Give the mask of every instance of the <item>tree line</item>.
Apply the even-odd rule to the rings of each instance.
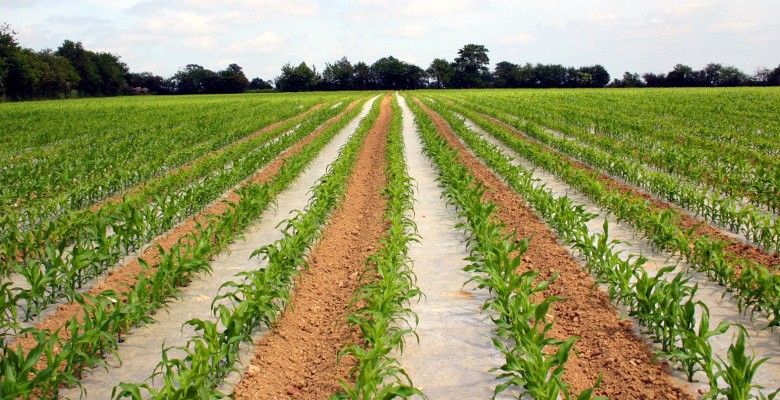
[[[712,63],[700,71],[679,63],[666,74],[624,72],[622,77],[611,80],[608,71],[600,65],[569,67],[558,64],[517,64],[503,60],[490,69],[489,51],[484,45],[468,44],[460,48],[452,61],[436,57],[426,69],[390,56],[381,58],[370,65],[361,61],[354,64],[344,57],[326,65],[322,72],[304,62],[282,66],[280,75],[273,80],[248,79],[239,65],[231,64],[221,71],[213,71],[196,64],[188,64],[168,79],[150,72],[132,73],[118,55],[87,50],[81,43],[65,40],[59,48],[37,51],[20,47],[9,24],[0,24],[0,98],[8,100],[105,96],[129,94],[197,94],[240,93],[248,90],[285,92],[349,90],[407,90],[425,88],[583,88],[617,87],[780,86],[780,66],[772,70],[763,67],[751,76],[732,66]]]

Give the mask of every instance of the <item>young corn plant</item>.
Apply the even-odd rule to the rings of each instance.
[[[305,255],[318,235],[330,212],[339,202],[343,195],[350,172],[368,128],[368,121],[375,119],[378,109],[374,109],[362,123],[358,131],[342,149],[339,157],[315,188],[307,209],[285,223],[283,238],[272,244],[257,249],[251,256],[264,255],[269,260],[266,268],[240,274],[244,279],[239,282],[231,281],[223,284],[222,289],[230,289],[218,295],[212,304],[212,311],[224,328],[221,332],[215,322],[193,319],[187,323],[196,328],[197,335],[184,346],[177,348],[185,353],[184,358],[169,358],[170,349],[163,349],[163,356],[154,375],[162,378],[163,384],[159,389],[143,383],[122,383],[113,390],[112,398],[145,398],[144,392],[156,399],[225,398],[217,388],[228,372],[234,369],[238,359],[239,343],[249,340],[251,332],[262,325],[269,327],[289,298],[289,290],[299,269],[306,267]],[[208,258],[214,251],[223,248],[264,211],[273,198],[291,182],[347,122],[336,123],[294,157],[273,181],[245,189],[242,194],[263,198],[232,204],[233,211],[199,228],[199,232],[181,243],[183,252],[177,265],[184,265],[181,280],[189,275],[186,260],[192,259],[195,265],[208,265]],[[218,302],[225,299],[232,303],[232,308]],[[356,112],[347,115],[355,116]]]
[[[752,389],[765,389],[760,386],[753,385],[752,380],[761,364],[769,360],[765,358],[758,360],[753,356],[746,354],[746,340],[744,331],[740,330],[736,341],[730,345],[727,355],[727,360],[720,359],[721,363],[718,365],[719,371],[715,374],[715,378],[723,379],[727,386],[726,388],[713,388],[705,397],[710,398],[714,398],[718,395],[725,396],[726,399],[731,400],[766,399],[773,400],[780,392],[780,388],[769,394],[760,393],[757,395],[752,394]]]
[[[569,338],[563,341],[554,340],[547,335],[553,323],[547,320],[547,313],[551,304],[562,299],[555,297],[540,298],[540,294],[549,287],[549,281],[536,282],[536,272],[517,273],[523,252],[527,249],[528,239],[518,240],[515,234],[504,234],[506,228],[494,215],[495,205],[481,200],[484,188],[458,160],[458,155],[437,132],[432,122],[421,105],[410,103],[423,139],[425,152],[431,157],[439,169],[439,178],[445,188],[445,198],[459,209],[463,221],[459,226],[467,232],[470,253],[468,270],[474,274],[470,280],[487,289],[491,296],[483,308],[497,313],[493,319],[497,326],[495,345],[506,356],[499,378],[508,380],[495,388],[496,395],[512,387],[524,389],[527,394],[538,399],[557,399],[559,395],[572,399],[568,384],[561,379],[569,353],[572,349],[576,338]],[[575,398],[588,399],[592,398],[595,387],[578,394]],[[484,145],[479,149],[497,156],[498,152],[494,146]],[[558,345],[558,351],[553,354],[544,354],[544,347]]]
[[[424,394],[414,387],[409,377],[392,354],[393,350],[402,352],[406,335],[415,335],[412,327],[417,321],[416,314],[406,305],[421,294],[415,283],[415,277],[410,268],[411,260],[407,257],[408,245],[416,240],[415,225],[408,215],[412,212],[413,193],[411,181],[407,173],[403,156],[403,140],[401,134],[401,114],[397,103],[393,102],[392,107],[393,112],[385,156],[387,163],[385,170],[388,180],[384,193],[387,200],[387,210],[384,217],[390,222],[386,235],[381,241],[380,247],[368,260],[369,270],[362,276],[369,281],[358,289],[350,305],[364,304],[347,317],[348,322],[360,328],[366,343],[348,345],[340,350],[339,357],[350,355],[357,359],[357,365],[349,372],[355,383],[340,382],[344,392],[335,394],[331,399],[348,399],[352,400],[406,398],[416,395],[425,398]]]
[[[557,230],[564,235],[573,232],[573,236],[561,240],[576,242],[575,247],[597,266],[590,267],[602,281],[613,287],[613,291],[625,304],[629,304],[629,312],[637,317],[649,332],[665,344],[666,350],[660,351],[663,356],[681,362],[687,362],[678,349],[677,344],[683,338],[696,335],[693,326],[686,321],[684,316],[688,311],[677,304],[664,309],[656,306],[656,300],[666,299],[668,304],[674,303],[673,298],[681,301],[695,289],[686,285],[682,275],[678,274],[670,283],[650,276],[640,268],[616,257],[610,246],[602,246],[606,241],[590,234],[584,225],[587,216],[572,214],[568,220],[560,219],[551,225],[571,228]],[[511,185],[519,192],[547,219],[558,217],[552,211],[555,201],[542,185],[537,186],[530,180],[516,178],[520,176],[526,176],[528,172],[510,165],[510,160],[473,132],[463,127],[463,122],[445,113],[445,118],[467,144]],[[618,215],[650,215],[643,200],[630,199],[617,205],[624,206]],[[491,133],[515,149],[534,149],[531,145],[499,129],[492,129]],[[693,246],[680,234],[671,238],[688,252]],[[707,354],[712,351],[709,343],[700,341],[703,363],[707,363]],[[618,274],[604,273],[614,268],[608,260],[614,261],[624,273]],[[578,173],[580,183],[590,185],[588,176]],[[545,152],[543,158],[531,158],[535,160],[550,160],[550,152]],[[620,289],[621,285],[625,287],[625,279],[619,277],[627,277],[630,284],[626,289]],[[566,167],[566,163],[556,162],[555,167]],[[661,274],[671,271],[673,267],[662,269]],[[713,363],[709,363],[706,369],[711,372]],[[431,106],[441,108],[441,104],[437,102]],[[639,258],[635,264],[644,262]],[[633,275],[636,282],[630,283]],[[614,199],[621,197],[615,194]]]

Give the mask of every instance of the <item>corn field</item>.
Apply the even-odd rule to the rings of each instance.
[[[780,390],[780,226],[780,92],[769,88],[732,89],[448,90],[116,98],[0,104],[0,315],[0,399],[189,399],[196,398],[277,399],[509,398],[526,399],[773,399]]]

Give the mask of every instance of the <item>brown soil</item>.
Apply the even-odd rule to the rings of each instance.
[[[560,296],[566,300],[554,304],[552,313],[557,320],[550,335],[560,340],[573,336],[581,337],[574,346],[579,356],[572,355],[566,365],[564,380],[571,385],[575,392],[579,392],[593,385],[601,372],[603,380],[596,394],[606,396],[612,399],[691,399],[691,395],[671,382],[666,366],[654,362],[649,346],[642,339],[634,334],[633,323],[626,319],[621,320],[617,311],[606,294],[594,288],[594,280],[571,256],[558,242],[556,237],[543,221],[525,204],[524,200],[470,153],[453,134],[442,118],[415,99],[434,120],[439,134],[446,138],[451,146],[459,151],[462,161],[487,188],[482,198],[496,203],[499,218],[506,224],[509,230],[516,230],[519,237],[531,237],[529,248],[522,258],[521,270],[534,270],[540,273],[539,279],[549,279],[556,271],[560,275],[543,294],[547,296]]]
[[[304,112],[284,120],[279,121],[267,126],[264,128],[235,141],[221,148],[203,155],[191,161],[185,165],[178,167],[166,172],[163,176],[176,175],[183,171],[191,169],[193,165],[209,158],[217,156],[232,147],[268,133],[289,122],[302,119],[309,114],[324,107],[324,104],[318,104]],[[96,203],[89,207],[89,211],[96,212],[106,204],[110,203],[114,204],[118,203],[126,196],[132,195],[143,190],[145,184],[142,183],[123,192]]]
[[[290,305],[274,326],[256,345],[254,358],[234,392],[236,399],[326,399],[341,389],[339,380],[349,381],[349,369],[355,365],[355,360],[345,357],[339,360],[336,354],[343,345],[360,342],[360,331],[346,322],[346,316],[350,310],[349,303],[360,283],[360,276],[366,268],[366,259],[376,248],[388,224],[383,219],[385,200],[379,190],[385,185],[385,143],[391,117],[390,94],[382,99],[380,115],[366,138],[348,186],[345,199],[339,208],[333,212],[320,240],[309,256],[309,269],[298,276]]]
[[[686,214],[678,207],[667,202],[659,200],[648,194],[629,185],[621,183],[588,165],[570,158],[529,137],[524,133],[506,123],[488,115],[480,114],[484,117],[515,133],[520,139],[544,145],[544,151],[553,152],[560,155],[562,159],[579,169],[597,174],[599,180],[603,182],[608,189],[618,191],[633,198],[641,198],[646,200],[654,206],[656,212],[669,209],[674,211],[678,221],[678,225],[681,229],[686,230],[695,227],[693,233],[694,237],[705,236],[727,243],[725,250],[731,260],[745,259],[765,266],[772,270],[779,272],[778,265],[780,265],[780,253],[770,254],[752,245],[740,242],[726,235],[717,228],[697,220]],[[741,273],[741,267],[737,261],[737,276]]]
[[[220,215],[227,211],[227,205],[225,201],[219,201],[198,215],[189,218],[177,227],[153,240],[148,248],[139,256],[109,273],[105,280],[91,288],[87,293],[92,296],[96,296],[107,290],[111,290],[121,293],[129,292],[128,288],[137,283],[136,277],[145,270],[140,263],[140,259],[145,260],[151,268],[145,273],[151,274],[160,260],[158,245],[166,251],[170,250],[179,240],[188,234],[195,231],[198,223],[208,223],[207,215]],[[303,146],[309,143],[322,133],[326,128],[342,118],[351,110],[357,106],[360,100],[349,105],[342,113],[332,118],[304,139],[278,157],[264,169],[248,179],[242,184],[268,182],[274,179],[285,160],[299,152]],[[82,307],[77,303],[67,303],[59,306],[55,314],[36,325],[36,329],[54,331],[65,326],[69,320],[78,315],[83,315]],[[35,346],[35,338],[29,335],[17,339],[14,343],[19,343],[26,352]],[[242,199],[232,190],[225,200],[230,202],[237,203]],[[59,334],[64,339],[68,339],[67,332],[63,329]],[[43,367],[45,363],[38,366]]]

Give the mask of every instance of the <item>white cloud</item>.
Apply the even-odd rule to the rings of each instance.
[[[403,37],[408,37],[412,38],[416,37],[420,37],[424,35],[428,32],[428,28],[418,25],[405,25],[397,28],[390,29],[390,32],[395,35]]]
[[[142,27],[149,30],[157,32],[166,32],[183,35],[198,35],[220,33],[224,33],[228,32],[228,27],[216,23],[213,16],[204,15],[190,11],[168,11],[164,10],[157,14],[162,14],[149,19],[142,22]]]
[[[183,46],[194,49],[201,49],[206,50],[214,48],[217,42],[215,38],[210,36],[197,36],[195,37],[190,37],[186,38],[181,42],[185,45]]]
[[[276,51],[281,47],[283,41],[275,32],[267,32],[242,42],[232,44],[226,48],[228,52],[249,52],[270,53]]]
[[[506,44],[520,44],[529,43],[533,40],[533,36],[529,34],[519,34],[517,35],[509,36],[505,36],[501,39],[501,43]]]
[[[747,21],[729,21],[727,22],[723,22],[716,25],[715,24],[715,28],[720,31],[730,32],[737,33],[751,31],[760,26],[757,22]]]
[[[669,17],[676,18],[685,18],[697,16],[704,12],[708,12],[713,9],[712,5],[702,2],[698,2],[696,3],[688,3],[676,4],[672,6],[664,8],[663,14]]]

